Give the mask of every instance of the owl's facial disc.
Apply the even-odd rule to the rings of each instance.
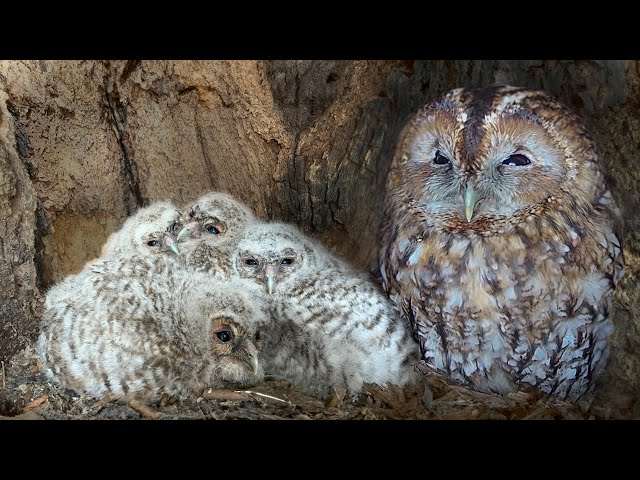
[[[212,333],[213,340],[221,354],[228,356],[229,360],[250,369],[253,375],[257,375],[260,369],[260,364],[258,358],[258,351],[252,341],[245,337],[245,332],[235,328],[228,321],[218,319],[214,321],[214,327]]]
[[[480,228],[479,220],[494,221],[498,218],[512,217],[536,204],[544,204],[548,198],[559,193],[575,174],[568,168],[573,168],[565,158],[565,152],[545,123],[534,120],[530,112],[510,109],[475,118],[468,116],[477,114],[472,111],[463,115],[458,112],[437,109],[429,115],[422,117],[409,127],[407,141],[402,147],[396,161],[399,169],[403,194],[426,214],[429,221],[459,230],[466,229],[465,224],[475,224],[474,228]]]
[[[266,265],[264,271],[264,275],[269,295],[272,295],[275,282],[275,280],[278,276],[283,277],[289,274],[288,270],[296,263],[296,257],[292,252],[288,251],[284,252],[282,256],[274,261]]]
[[[156,252],[161,252],[170,250],[176,254],[180,254],[174,236],[165,231],[166,232],[156,232],[145,235],[142,239],[142,244],[147,251]]]

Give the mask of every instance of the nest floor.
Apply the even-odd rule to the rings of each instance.
[[[623,419],[640,418],[640,400],[637,396],[612,392],[597,391],[591,401],[574,404],[520,391],[506,396],[484,394],[451,384],[436,375],[425,376],[420,383],[404,388],[369,385],[355,399],[338,392],[331,398],[324,401],[304,394],[283,379],[271,379],[249,390],[207,390],[196,400],[150,406],[136,403],[114,402],[101,402],[47,382],[34,349],[31,344],[0,366],[0,419],[132,419],[205,419],[212,420],[235,419],[283,420],[287,419],[308,420],[316,419],[369,420],[492,419],[499,420],[522,419]]]

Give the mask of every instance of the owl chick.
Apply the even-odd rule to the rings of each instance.
[[[251,281],[261,292],[269,294],[272,315],[277,323],[289,322],[302,328],[302,337],[308,337],[307,346],[302,348],[318,357],[311,363],[326,364],[322,371],[324,380],[320,381],[309,371],[282,363],[275,369],[286,369],[289,381],[307,390],[326,391],[345,387],[352,395],[361,390],[363,382],[404,385],[416,378],[412,365],[418,361],[418,348],[411,336],[408,324],[400,317],[382,291],[365,276],[350,273],[354,270],[343,261],[341,266],[334,266],[338,257],[325,255],[325,249],[291,225],[279,223],[252,224],[251,229],[247,229],[238,243],[234,257],[234,268],[238,277]]]
[[[621,219],[598,163],[596,147],[579,118],[545,92],[513,87],[454,90],[420,109],[407,123],[398,139],[387,182],[386,215],[380,252],[381,271],[384,287],[410,323],[419,340],[422,357],[428,366],[480,391],[507,393],[521,385],[575,401],[591,389],[608,356],[607,340],[614,327],[610,318],[613,290],[623,271]]]
[[[185,267],[196,271],[208,274],[213,279],[226,281],[230,279],[234,276],[234,272],[232,264],[233,244],[227,244],[217,245],[215,240],[203,239],[195,239],[181,243],[180,253],[178,258]]]
[[[178,208],[170,202],[156,202],[146,207],[142,208],[127,219],[119,230],[111,234],[102,249],[101,257],[125,254],[140,254],[164,252],[171,251],[177,254],[178,250],[175,236],[168,232],[168,228],[174,223],[179,214]]]
[[[193,239],[201,237],[218,239],[221,243],[230,241],[238,237],[246,224],[255,221],[255,217],[251,209],[234,199],[231,195],[221,192],[209,192],[191,203],[183,212],[173,227],[173,232],[179,241],[186,239]]]
[[[254,341],[258,332],[257,328],[267,320],[265,312],[251,302],[232,284],[216,285],[208,276],[186,270],[170,257],[139,255],[106,259],[86,266],[84,270],[69,280],[76,286],[76,296],[49,294],[46,303],[43,326],[38,342],[38,348],[47,376],[65,387],[97,397],[155,402],[163,393],[176,398],[198,397],[206,387],[249,387],[262,381],[264,373]]]

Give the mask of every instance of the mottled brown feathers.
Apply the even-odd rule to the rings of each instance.
[[[417,111],[399,136],[387,184],[386,215],[380,257],[383,285],[419,337],[422,355],[428,367],[448,374],[451,378],[481,390],[509,392],[519,384],[575,400],[592,387],[592,380],[605,365],[608,354],[607,339],[613,327],[610,317],[612,291],[623,270],[620,217],[599,166],[596,147],[578,117],[547,93],[528,89],[496,86],[483,89],[457,89]]]

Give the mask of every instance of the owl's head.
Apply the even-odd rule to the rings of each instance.
[[[530,214],[539,214],[547,204],[566,199],[578,203],[567,208],[579,208],[580,204],[595,203],[605,188],[603,177],[597,164],[597,154],[595,146],[579,118],[546,92],[502,85],[480,89],[456,89],[426,105],[410,118],[399,137],[389,177],[388,189],[394,209],[405,207],[429,222],[455,232],[499,231],[498,224],[507,222],[513,224]]]
[[[175,205],[169,202],[157,202],[149,206],[140,209],[133,215],[127,219],[120,229],[112,234],[103,248],[102,254],[106,256],[124,254],[143,254],[169,252],[178,253],[175,236],[168,231],[168,227],[174,222],[179,213]]]
[[[174,227],[179,242],[184,239],[204,237],[224,241],[237,237],[247,223],[256,219],[253,212],[246,206],[234,199],[231,195],[221,192],[210,192],[200,197],[186,208]]]
[[[269,294],[285,292],[292,288],[309,275],[316,267],[317,263],[313,245],[295,226],[282,223],[263,223],[253,225],[245,231],[236,248],[233,261],[236,272],[241,278],[252,280],[263,287]]]
[[[261,305],[249,301],[240,288],[232,283],[224,282],[214,283],[205,275],[191,274],[199,281],[191,284],[184,297],[185,311],[184,323],[192,344],[196,346],[195,351],[202,351],[204,356],[211,358],[214,367],[212,371],[216,380],[221,380],[231,386],[252,386],[264,380],[264,370],[259,357],[258,347],[264,330],[268,324],[268,317]]]
[[[180,259],[189,267],[201,272],[207,272],[212,278],[219,279],[228,279],[233,273],[233,269],[231,263],[231,248],[227,245],[222,245],[209,241],[206,238],[182,243],[180,249]]]

